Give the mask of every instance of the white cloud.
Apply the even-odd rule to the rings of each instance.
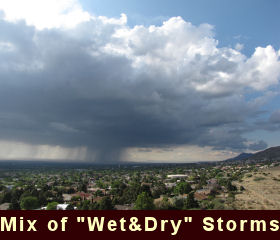
[[[238,43],[235,45],[235,48],[237,51],[241,51],[244,47],[244,45],[240,43]]]
[[[257,90],[263,90],[270,86],[275,85],[279,83],[280,69],[280,60],[279,62],[280,51],[275,51],[273,47],[269,45],[265,48],[257,47],[254,53],[245,63],[241,69],[240,76],[239,80],[241,84],[243,81],[246,85],[244,86],[250,86]]]
[[[132,28],[127,26],[127,17],[123,13],[119,19],[102,16],[96,17],[84,11],[77,0],[51,0],[47,1],[33,0],[22,1],[18,0],[0,1],[0,8],[5,14],[5,20],[14,22],[23,19],[30,25],[34,25],[38,29],[62,27],[73,29],[80,23],[92,21],[89,27],[82,37],[91,36],[92,46],[98,42],[92,54],[103,53],[114,56],[124,56],[131,61],[136,71],[149,72],[156,75],[160,73],[168,78],[176,76],[173,80],[187,88],[191,86],[197,91],[213,95],[220,95],[225,93],[234,92],[246,87],[250,87],[256,90],[263,90],[278,83],[280,72],[279,52],[275,51],[272,46],[258,47],[252,56],[248,58],[241,53],[243,45],[238,43],[235,48],[218,48],[218,42],[214,37],[213,26],[206,24],[195,26],[179,17],[174,17],[164,22],[162,26],[136,26]],[[14,49],[12,43],[7,43],[6,49]],[[41,67],[43,63],[37,62],[32,65]],[[75,32],[72,34],[81,34],[80,30]],[[3,42],[0,49],[4,47]]]
[[[81,6],[77,0],[23,0],[10,0],[8,1],[4,0],[0,0],[0,10],[4,11],[5,15],[5,20],[9,21],[14,22],[21,20],[25,20],[28,25],[32,25],[39,29],[59,27],[65,27],[69,28],[73,27],[82,22],[90,20],[90,14],[83,10]]]
[[[183,87],[189,88],[191,86],[197,91],[213,95],[218,95],[237,92],[244,88],[250,87],[256,90],[264,90],[273,85],[278,84],[280,72],[279,52],[275,51],[271,45],[264,48],[258,47],[253,55],[248,58],[240,52],[244,46],[238,43],[235,49],[229,48],[218,48],[218,42],[213,36],[212,25],[203,24],[197,27],[179,17],[168,19],[162,26],[153,26],[147,27],[141,26],[137,26],[130,28],[124,25],[116,29],[107,43],[104,43],[103,51],[107,54],[124,56],[131,60],[134,68],[138,71],[147,71],[155,74],[162,73],[168,78],[172,79],[178,83]]]

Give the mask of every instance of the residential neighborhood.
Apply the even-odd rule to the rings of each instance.
[[[42,169],[41,164],[32,166],[22,164],[12,169],[0,163],[0,210],[24,209],[45,210],[109,210],[174,209],[239,209],[243,207],[236,200],[246,189],[242,183],[248,179],[254,179],[259,185],[262,179],[258,175],[264,176],[263,170],[276,169],[280,163],[271,161],[253,162],[230,162],[224,161],[213,163],[173,164],[141,164],[137,165],[131,164],[105,165],[85,165],[81,164],[77,167],[70,164],[46,163]],[[274,182],[278,186],[280,179],[277,178]]]

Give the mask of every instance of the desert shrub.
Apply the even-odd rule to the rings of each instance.
[[[265,179],[264,177],[256,177],[252,180],[257,181],[261,181]]]

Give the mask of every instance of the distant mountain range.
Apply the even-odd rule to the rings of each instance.
[[[272,147],[267,149],[253,154],[251,153],[242,153],[237,156],[236,157],[225,160],[227,162],[231,162],[246,161],[253,162],[270,160],[272,161],[276,160],[280,160],[280,146],[276,146],[278,147]]]

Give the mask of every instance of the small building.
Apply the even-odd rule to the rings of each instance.
[[[70,194],[62,194],[63,198],[63,200],[67,202],[67,201],[71,201],[72,195]]]
[[[195,192],[196,193],[203,194],[207,196],[210,195],[211,191],[211,190],[206,188],[204,189],[200,189]]]
[[[177,183],[164,183],[167,188],[171,188],[176,186]]]
[[[69,205],[70,204],[58,204],[56,208],[58,209],[56,210],[66,210]]]
[[[208,195],[207,195],[203,193],[196,192],[194,193],[194,197],[197,201],[201,201],[204,200],[208,198]]]
[[[189,175],[180,174],[176,174],[174,175],[167,175],[167,177],[172,179],[181,178],[187,178],[188,176]]]
[[[207,188],[211,190],[220,189],[220,185],[218,183],[217,179],[211,178],[213,179],[209,179],[207,182]]]

